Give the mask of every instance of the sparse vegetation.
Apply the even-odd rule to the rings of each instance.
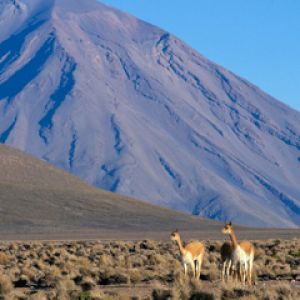
[[[251,287],[232,282],[222,283],[220,279],[221,273],[219,266],[220,262],[220,241],[205,242],[206,249],[201,276],[201,281],[193,279],[191,273],[185,278],[180,260],[180,254],[175,243],[169,242],[141,241],[107,241],[40,243],[3,243],[0,247],[0,293],[6,299],[105,299],[134,299],[139,300],[150,299],[242,299],[246,300],[255,299],[300,299],[300,261],[298,255],[300,247],[300,240],[295,239],[286,241],[280,240],[254,241],[256,252],[254,278],[256,285]]]

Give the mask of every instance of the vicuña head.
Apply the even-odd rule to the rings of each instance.
[[[180,240],[180,237],[178,229],[175,230],[171,233],[170,238],[171,240],[176,241]]]
[[[232,234],[233,228],[231,220],[229,223],[225,223],[225,225],[222,230],[223,233],[226,234],[230,234],[228,235]]]

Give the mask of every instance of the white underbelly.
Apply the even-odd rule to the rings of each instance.
[[[233,252],[232,259],[233,264],[235,264],[239,263],[244,264],[248,262],[249,261],[249,257],[246,254],[243,249],[242,249],[238,246],[236,250]]]
[[[186,264],[193,264],[194,262],[194,260],[191,254],[189,253],[187,253],[183,258],[183,263]]]

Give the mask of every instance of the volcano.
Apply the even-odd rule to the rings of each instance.
[[[132,196],[168,208],[218,220],[230,219],[240,224],[273,227],[300,227],[300,112],[292,109],[267,94],[251,83],[209,60],[171,34],[125,13],[92,0],[3,0],[0,5],[0,142],[24,151],[78,176],[91,185],[124,195]]]

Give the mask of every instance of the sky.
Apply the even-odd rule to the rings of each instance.
[[[174,0],[100,0],[104,3],[129,13],[143,20],[160,27],[170,32],[180,38],[199,52],[214,62],[219,64],[250,81],[279,100],[300,111],[300,1],[294,0]]]

